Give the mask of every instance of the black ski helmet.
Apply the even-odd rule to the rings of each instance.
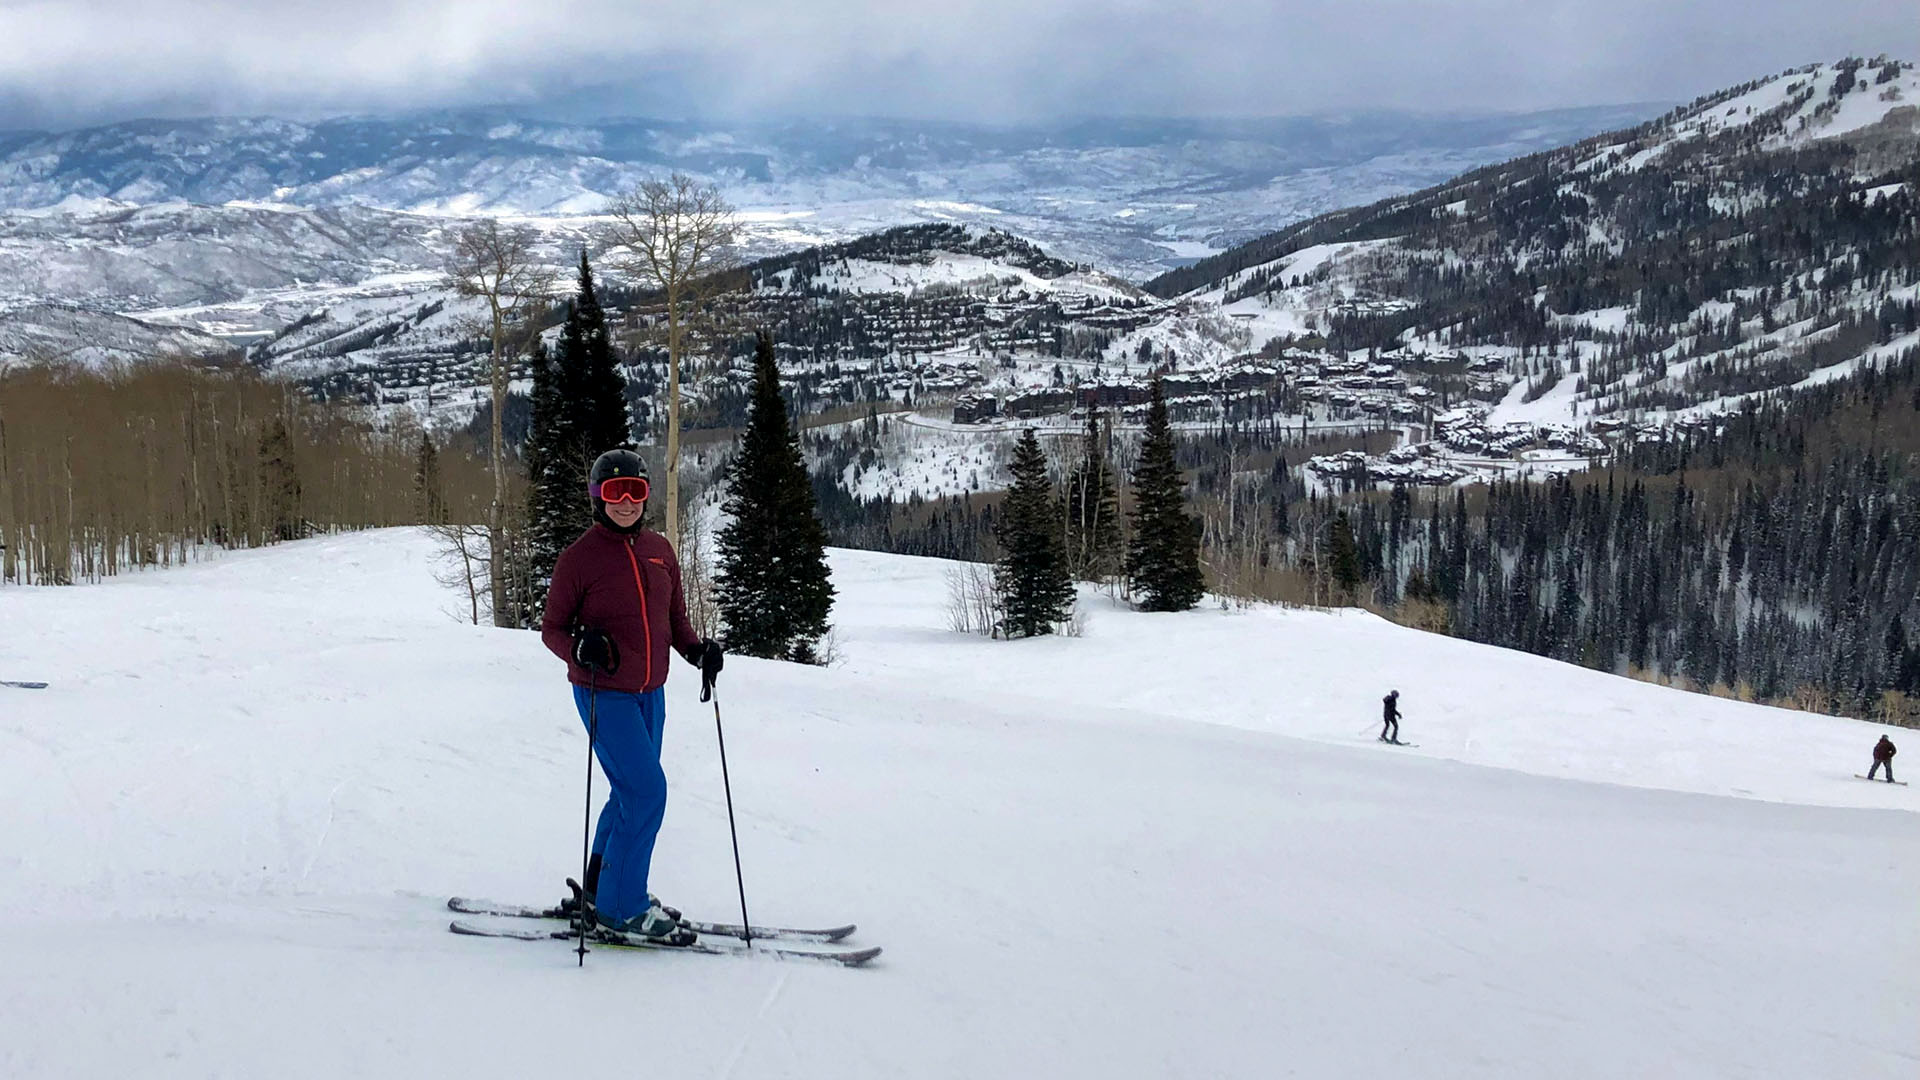
[[[620,447],[603,453],[594,461],[589,474],[589,494],[595,520],[617,531],[625,531],[605,514],[605,502],[597,496],[598,485],[607,480],[619,477],[636,477],[650,480],[649,469],[644,457],[629,447]]]
[[[648,466],[644,458],[632,448],[623,446],[605,452],[597,458],[591,468],[589,478],[590,484],[597,484],[616,477],[636,477],[650,479]]]

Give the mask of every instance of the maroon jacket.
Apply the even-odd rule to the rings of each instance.
[[[1874,747],[1873,756],[1875,761],[1890,761],[1897,751],[1889,738],[1883,735]]]
[[[624,535],[597,523],[561,553],[554,570],[541,627],[542,641],[553,653],[568,662],[569,682],[588,686],[589,672],[572,661],[572,634],[575,627],[598,629],[609,634],[619,651],[618,672],[596,679],[599,689],[643,693],[663,686],[668,674],[670,644],[684,655],[701,643],[686,614],[679,565],[670,544],[661,534],[643,529]]]

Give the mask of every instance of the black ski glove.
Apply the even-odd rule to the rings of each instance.
[[[573,646],[573,660],[580,666],[603,675],[611,676],[617,672],[619,665],[618,650],[612,638],[600,629],[582,629],[575,636]]]
[[[709,637],[703,641],[699,649],[699,662],[702,674],[702,692],[700,701],[710,701],[713,687],[724,665],[724,652],[719,643]]]

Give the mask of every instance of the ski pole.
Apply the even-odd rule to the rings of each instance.
[[[733,806],[724,745],[724,736],[717,694],[713,700],[716,730],[723,775],[723,784],[726,794],[730,830],[742,916],[742,927],[747,949],[751,948],[752,940],[751,925],[748,917]]]
[[[591,795],[595,745],[597,738],[597,668],[589,667],[589,748],[586,764],[586,799],[583,815],[582,867],[580,880],[586,883],[590,847]],[[587,919],[589,915],[584,887],[579,895],[577,914],[579,919],[578,956],[578,966],[583,967],[587,951],[584,940]]]

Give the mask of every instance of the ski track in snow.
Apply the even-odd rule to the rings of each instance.
[[[582,737],[557,664],[531,635],[451,622],[419,533],[390,531],[317,539],[69,589],[0,588],[0,672],[54,684],[0,698],[0,1076],[540,1076],[624,1068],[659,1076],[781,1077],[1542,1076],[1912,1076],[1920,1066],[1920,803],[1910,789],[1860,781],[1876,726],[1706,698],[1396,627],[1370,616],[1261,609],[1143,616],[1086,594],[1086,636],[1007,643],[947,631],[943,562],[834,551],[842,665],[824,670],[733,657],[721,682],[747,891],[755,918],[800,924],[854,920],[887,954],[863,972],[696,956],[595,954],[582,972],[558,944],[470,940],[445,933],[450,893],[550,902],[578,864]],[[673,790],[656,860],[655,891],[703,918],[738,917],[712,720],[689,669],[675,665],[665,755]],[[1374,744],[1381,694],[1401,689],[1409,749]]]

